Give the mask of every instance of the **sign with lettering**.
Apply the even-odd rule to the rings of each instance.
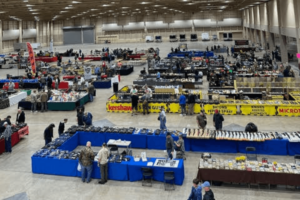
[[[300,107],[296,106],[292,107],[291,105],[291,107],[281,106],[283,107],[279,106],[277,110],[279,116],[300,116]]]
[[[220,114],[227,115],[236,115],[237,111],[236,105],[224,105],[218,104],[220,105],[216,104],[205,104],[204,107],[205,113],[209,115],[214,114],[216,109],[218,109]]]
[[[265,115],[274,116],[276,115],[276,111],[275,106],[270,105],[241,105],[241,114],[246,115]]]

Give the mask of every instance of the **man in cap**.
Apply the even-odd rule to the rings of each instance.
[[[3,136],[5,140],[5,151],[11,153],[12,149],[11,151],[11,137],[12,133],[11,126],[7,123],[9,122],[4,122],[3,127],[4,125],[5,129],[3,133]]]
[[[97,155],[98,159],[98,162],[100,166],[101,180],[97,183],[101,184],[105,184],[107,182],[108,178],[107,179],[108,175],[108,153],[109,155],[106,143],[103,143],[102,148],[98,153]]]
[[[222,123],[224,120],[223,116],[219,113],[218,109],[216,109],[215,112],[214,116],[213,114],[213,119],[214,125],[217,131],[218,130],[222,130]]]
[[[93,150],[91,148],[91,142],[88,141],[85,148],[81,150],[79,157],[79,162],[81,166],[81,174],[82,182],[85,182],[85,179],[87,179],[87,183],[89,183],[91,180],[91,176],[93,168],[94,154]],[[86,170],[87,172],[87,178],[85,178],[86,176]]]
[[[203,200],[215,200],[214,195],[211,189],[210,188],[210,183],[207,181],[203,183],[202,187],[204,187],[205,193],[203,197]]]

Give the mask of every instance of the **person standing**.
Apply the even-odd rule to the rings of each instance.
[[[203,200],[215,200],[214,195],[211,189],[210,188],[210,183],[207,181],[203,183],[202,186],[203,188],[204,186],[205,194],[203,196]]]
[[[101,180],[97,183],[101,184],[105,184],[107,182],[108,178],[108,160],[109,154],[106,143],[103,143],[102,148],[98,153],[97,155],[98,159],[98,162],[100,166]]]
[[[62,135],[65,129],[65,124],[67,123],[68,119],[65,118],[64,121],[60,122],[58,128],[58,133],[60,137],[61,133]]]
[[[49,98],[48,99],[48,94],[46,93],[44,89],[43,88],[43,93],[42,91],[40,99],[41,103],[41,112],[47,111],[47,102]]]
[[[198,126],[201,130],[202,128],[202,133],[204,133],[205,128],[207,124],[207,120],[206,116],[202,110],[199,115],[198,114],[196,118]]]
[[[45,145],[46,145],[52,141],[53,135],[53,128],[56,126],[52,123],[45,129],[44,134]]]
[[[227,56],[230,56],[229,51],[229,47],[227,47],[226,51],[227,49]]]
[[[88,95],[89,93],[90,102],[93,102],[93,98],[95,90],[95,86],[94,88],[93,83],[90,83],[87,89]]]
[[[202,200],[202,186],[197,185],[199,184],[199,180],[198,179],[194,179],[193,182],[193,184],[191,192],[188,198],[188,200]]]
[[[134,93],[131,97],[132,101],[132,114],[131,114],[133,117],[134,113],[136,115],[138,111],[138,103],[139,97],[135,94]]]
[[[105,75],[106,73],[107,66],[105,61],[103,61],[102,66],[102,70]]]
[[[77,118],[78,126],[83,126],[84,125],[83,116],[83,112],[81,108],[77,114]]]
[[[186,109],[185,111],[186,107],[186,98],[184,94],[181,94],[180,99],[179,97],[179,102],[181,109],[181,115],[179,116],[184,116],[186,113]]]
[[[173,139],[170,133],[167,133],[166,140],[166,151],[167,149],[168,156],[171,160],[173,159],[174,143]]]
[[[222,123],[224,120],[223,116],[221,115],[217,109],[216,108],[215,113],[213,117],[214,127],[215,125],[216,130],[222,130]]]
[[[44,89],[44,88],[46,84],[46,79],[45,75],[41,75],[40,81],[42,89]]]
[[[16,124],[20,124],[25,122],[25,115],[24,111],[23,111],[20,109],[18,109],[18,112],[16,118]]]
[[[34,90],[32,94],[31,92],[31,111],[34,112],[38,112],[36,111],[37,99],[36,90]]]
[[[55,89],[57,90],[59,86],[60,82],[60,80],[58,76],[56,76],[55,79]]]
[[[143,115],[145,115],[145,113],[149,114],[148,99],[146,95],[147,94],[144,94],[141,99],[141,100],[143,107]]]
[[[12,152],[11,143],[11,137],[12,133],[11,126],[6,122],[4,122],[3,127],[4,125],[5,129],[3,133],[3,136],[5,140],[5,151],[10,153]]]
[[[163,130],[167,130],[166,123],[166,115],[164,109],[164,108],[165,107],[161,106],[160,113],[158,119],[160,122],[160,129]]]
[[[196,96],[189,91],[188,100],[188,115],[193,115],[194,113],[194,107],[196,100]]]
[[[91,176],[93,168],[94,154],[93,150],[91,148],[91,143],[92,142],[88,141],[85,148],[81,150],[79,157],[79,162],[81,166],[81,174],[82,182],[85,182],[85,179],[87,179],[87,183],[89,183],[91,180]],[[87,178],[86,175],[86,170],[87,172]]]
[[[47,82],[47,88],[48,90],[52,88],[52,79],[50,75],[48,75]]]
[[[83,117],[83,121],[86,126],[88,126],[92,125],[92,121],[93,117],[91,113],[90,112],[86,112],[84,116]]]

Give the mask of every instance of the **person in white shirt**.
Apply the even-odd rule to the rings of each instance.
[[[109,155],[106,143],[103,143],[102,148],[98,153],[97,155],[98,159],[98,163],[100,166],[101,180],[97,183],[101,184],[105,184],[107,182],[108,178],[108,155]]]

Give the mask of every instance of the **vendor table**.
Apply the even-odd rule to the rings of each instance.
[[[11,139],[11,145],[12,147],[16,145],[18,142],[19,144],[20,138],[18,132],[16,132],[12,134]]]
[[[18,93],[19,94],[9,96],[10,106],[14,105],[21,101],[21,100],[26,98],[27,97],[27,93],[25,92],[22,92]]]
[[[184,163],[182,159],[179,159],[179,164],[177,168],[168,167],[148,166],[147,165],[148,162],[152,162],[154,165],[156,158],[147,158],[147,162],[139,161],[137,162],[132,158],[128,164],[128,168],[129,178],[130,182],[139,181],[143,179],[141,168],[144,167],[148,167],[152,169],[153,175],[153,179],[157,181],[164,182],[164,172],[167,171],[172,171],[174,172],[175,180],[175,184],[178,185],[182,185],[184,180],[185,175],[184,174]]]
[[[83,105],[87,102],[89,101],[89,97],[87,93],[86,95],[77,101],[75,102],[49,102],[47,103],[48,107],[48,110],[57,111],[68,111],[73,110],[77,107]]]
[[[49,63],[52,62],[56,62],[58,60],[56,56],[54,57],[44,57],[40,56],[42,57],[35,57],[35,61],[41,61]]]
[[[5,151],[5,140],[4,139],[0,139],[0,154],[4,153]]]
[[[95,81],[93,83],[94,87],[97,88],[111,88],[111,79],[106,79],[108,80],[103,80],[99,81],[101,80]]]
[[[260,183],[265,184],[282,185],[286,185],[299,186],[300,184],[300,175],[298,174],[279,173],[265,172],[244,171],[240,170],[233,170],[213,169],[199,169],[198,172],[197,178],[201,181],[219,181],[223,182],[246,183],[254,183],[258,184]]]
[[[297,154],[299,155],[300,153],[300,142],[287,142],[287,147],[288,155],[293,156]]]
[[[88,55],[89,56],[85,56],[84,59],[85,60],[99,61],[101,61],[101,57],[100,56],[96,56]],[[77,58],[80,60],[82,60],[82,58]]]
[[[22,108],[24,110],[31,110],[31,105],[33,104],[29,101],[25,101],[24,99],[18,103],[18,108]],[[38,101],[36,108],[36,110],[41,110],[41,105]]]
[[[29,83],[25,82],[27,83],[24,82],[23,88],[32,89],[38,89],[36,88],[40,89],[41,87],[40,83],[36,82],[37,83]]]
[[[117,69],[118,68],[115,69],[116,73],[120,74],[121,75],[128,75],[132,73],[134,69],[134,67],[132,66],[122,66],[120,70],[119,68]]]

